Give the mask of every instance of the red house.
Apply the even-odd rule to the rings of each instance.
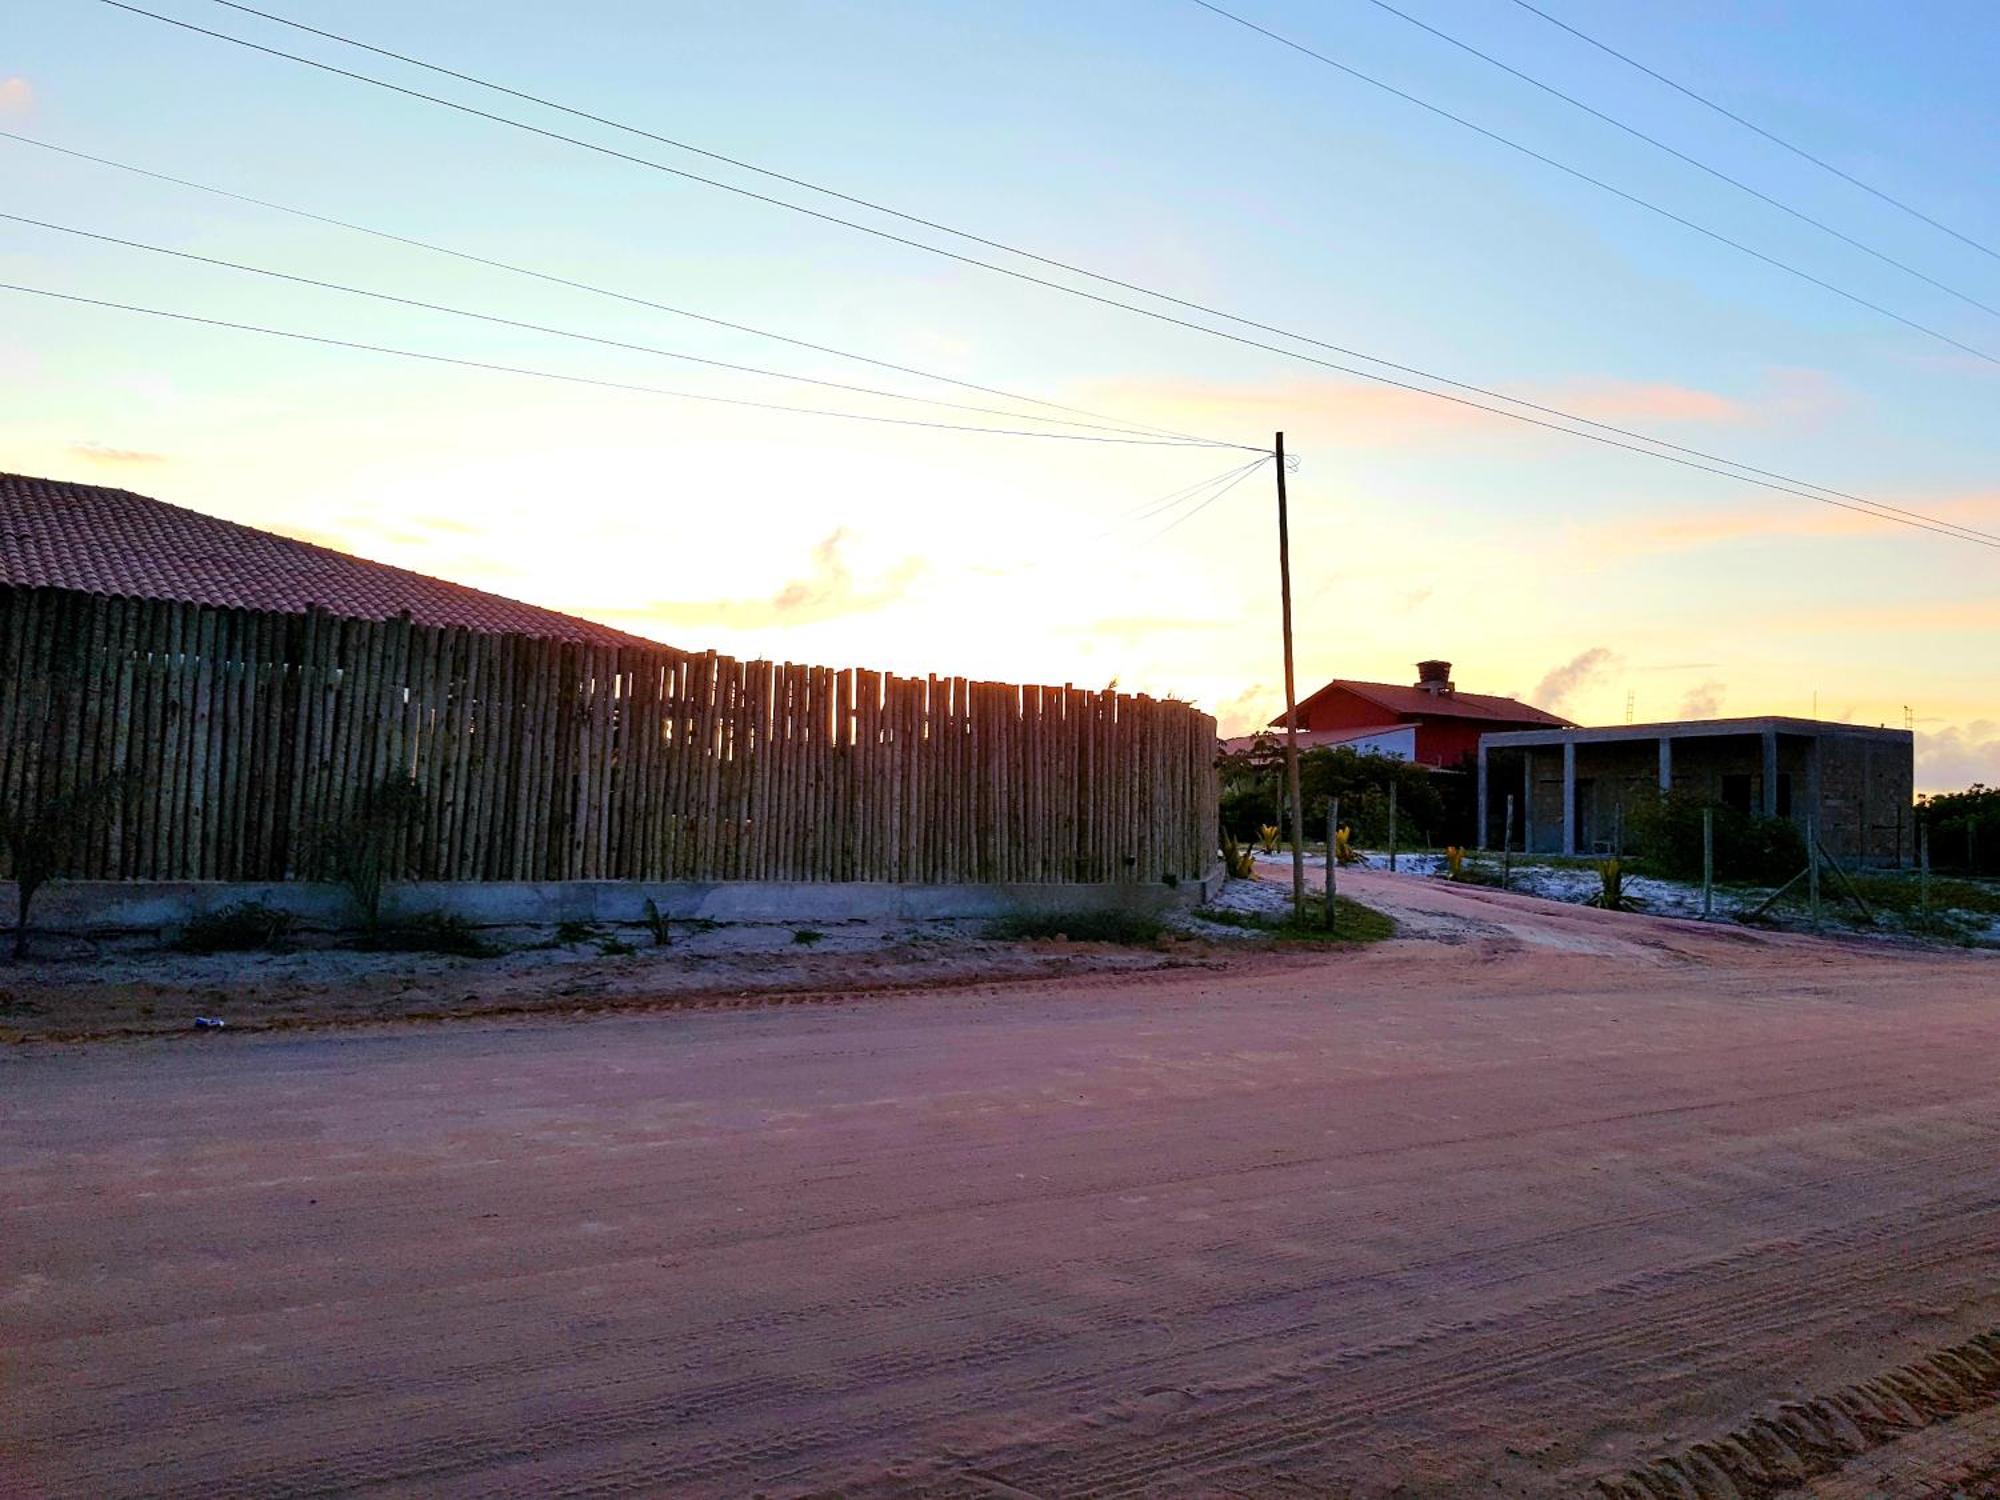
[[[1334,679],[1296,705],[1299,731],[1325,737],[1320,743],[1357,739],[1366,734],[1414,729],[1414,762],[1444,768],[1476,753],[1481,734],[1538,727],[1570,727],[1567,720],[1507,697],[1459,692],[1451,679],[1451,663],[1432,659],[1418,663],[1419,681],[1411,686]],[[1273,728],[1283,730],[1283,714],[1272,721]]]

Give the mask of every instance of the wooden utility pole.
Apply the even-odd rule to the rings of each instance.
[[[1337,796],[1330,799],[1327,826],[1327,847],[1324,900],[1324,926],[1331,933],[1336,927],[1337,873],[1336,847],[1339,824],[1339,800]]]
[[[1284,435],[1279,431],[1274,438],[1285,689],[1286,769],[1290,816],[1295,921],[1304,922],[1306,896],[1303,847],[1303,829],[1297,737],[1292,614],[1289,568],[1289,550]]]

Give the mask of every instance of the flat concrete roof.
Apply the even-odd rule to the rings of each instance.
[[[1777,716],[1743,718],[1657,722],[1646,724],[1494,732],[1481,735],[1480,748],[1532,748],[1573,743],[1581,744],[1736,735],[1761,735],[1768,732],[1799,737],[1865,737],[1906,744],[1914,743],[1910,730]]]

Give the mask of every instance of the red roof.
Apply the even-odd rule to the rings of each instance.
[[[337,615],[368,620],[387,620],[406,612],[419,624],[614,646],[658,646],[653,642],[589,621],[167,504],[129,491],[0,473],[0,586],[38,587],[283,613],[300,613],[315,605]]]
[[[1297,705],[1297,712],[1303,721],[1309,706],[1330,693],[1347,692],[1402,718],[1456,718],[1492,722],[1506,722],[1529,726],[1568,727],[1571,722],[1508,697],[1454,691],[1435,693],[1421,687],[1334,679]],[[1283,726],[1283,714],[1271,721],[1274,726]]]

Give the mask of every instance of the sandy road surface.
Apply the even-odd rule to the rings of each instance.
[[[1043,1495],[1549,1494],[1734,1423],[1767,1399],[1828,1389],[2000,1322],[2000,961],[1760,938],[1362,876],[1344,888],[1398,908],[1424,937],[1338,958],[762,1010],[10,1050],[0,1072],[0,1493],[67,1495]]]

